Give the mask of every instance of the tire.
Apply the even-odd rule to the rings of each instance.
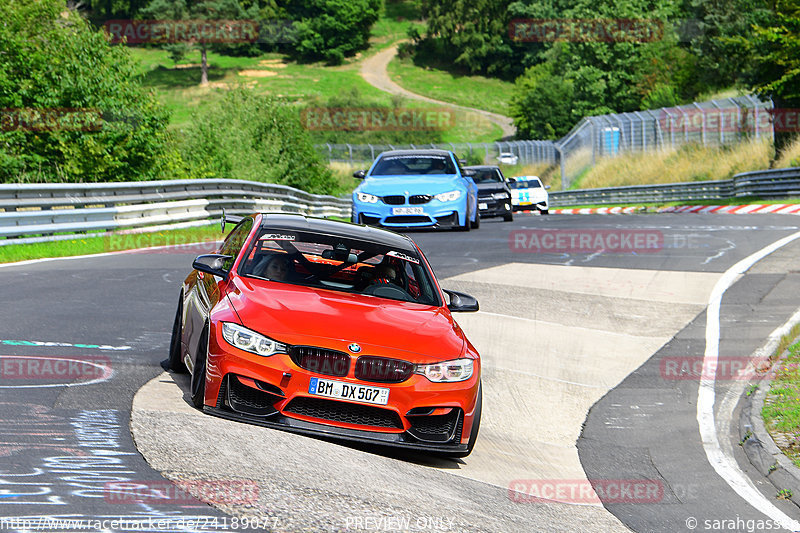
[[[206,327],[203,332],[199,346],[196,360],[194,370],[192,374],[190,391],[192,404],[197,408],[202,410],[204,403],[206,375],[207,344],[208,334],[208,327]]]
[[[480,225],[480,216],[476,209],[475,220],[474,222],[470,222],[470,225],[471,229],[479,229]]]
[[[476,403],[475,414],[473,419],[472,428],[466,451],[447,454],[448,457],[453,458],[463,458],[469,456],[472,452],[479,432],[482,407],[482,384],[480,384]]]
[[[540,210],[540,214],[544,215],[548,215],[549,213],[549,209],[543,209],[545,210]]]
[[[509,222],[513,221],[513,213],[509,213],[504,215],[503,214],[503,219],[505,222]]]
[[[170,370],[176,373],[187,373],[188,370],[183,361],[181,355],[181,343],[182,321],[182,294],[178,304],[173,326],[169,354],[168,366]]]

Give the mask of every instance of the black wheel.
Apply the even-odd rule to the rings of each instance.
[[[472,453],[479,432],[482,406],[482,384],[480,384],[476,404],[475,415],[473,419],[472,428],[466,451],[447,454],[448,457],[455,458],[464,458]]]
[[[476,212],[475,220],[474,222],[470,222],[470,225],[472,229],[479,229],[480,225],[480,216],[478,212]]]
[[[543,215],[548,215],[549,213],[549,209],[544,209],[539,211]]]
[[[180,297],[173,325],[170,347],[168,365],[169,363],[169,369],[177,373],[184,373],[189,372],[182,359],[181,341],[182,325],[182,296]]]
[[[198,409],[202,409],[204,404],[206,373],[207,344],[208,332],[207,327],[203,333],[198,347],[198,351],[191,382],[191,400],[193,405]]]
[[[509,222],[513,221],[513,213],[508,213],[503,216],[503,219],[505,222]]]

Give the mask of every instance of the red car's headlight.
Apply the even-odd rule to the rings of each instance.
[[[423,365],[416,365],[414,372],[424,376],[429,380],[433,382],[458,382],[468,380],[473,374],[473,359],[457,359],[433,364]]]
[[[230,345],[245,351],[266,357],[270,356],[276,353],[285,353],[287,349],[286,345],[237,324],[228,322],[222,322],[222,333],[223,337]]]

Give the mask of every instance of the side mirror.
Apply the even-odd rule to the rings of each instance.
[[[545,188],[547,190],[548,190],[552,187],[550,185],[546,185]]]
[[[444,292],[449,296],[450,300],[448,307],[449,310],[453,312],[475,312],[479,310],[479,304],[476,298],[469,295],[455,291],[444,289]]]
[[[359,170],[353,173],[353,177],[357,178],[358,179],[365,179],[366,175],[366,171],[364,170]]]
[[[228,271],[224,269],[224,265],[227,260],[232,259],[232,256],[217,254],[208,254],[198,256],[194,261],[192,266],[196,270],[216,276],[224,278],[228,276]]]

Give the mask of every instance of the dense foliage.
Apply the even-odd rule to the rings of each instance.
[[[340,64],[346,56],[350,56],[367,47],[372,25],[378,20],[382,0],[287,0],[286,5],[286,13],[293,22],[293,43],[290,47],[290,52],[303,59],[323,59],[332,64]]]
[[[283,184],[321,194],[332,193],[335,187],[335,182],[330,172],[315,151],[307,132],[301,126],[297,109],[243,89],[236,89],[226,93],[220,101],[196,113],[188,130],[184,132],[181,152],[193,178],[232,178]]]
[[[96,31],[76,13],[65,8],[63,0],[5,0],[0,5],[0,107],[3,111],[0,132],[0,181],[24,179],[74,181],[105,181],[155,179],[170,171],[170,140],[166,130],[168,116],[151,95],[143,90],[134,75],[134,64],[125,48],[109,46],[103,34]]]
[[[416,63],[516,80],[517,90],[511,105],[520,136],[538,138],[561,137],[583,116],[608,112],[622,112],[686,103],[734,85],[788,102],[789,87],[800,87],[797,83],[799,10],[796,0],[662,0],[438,0],[421,2],[422,14],[428,19],[425,35],[412,34]],[[617,33],[571,33],[565,30],[574,20],[619,24]]]

